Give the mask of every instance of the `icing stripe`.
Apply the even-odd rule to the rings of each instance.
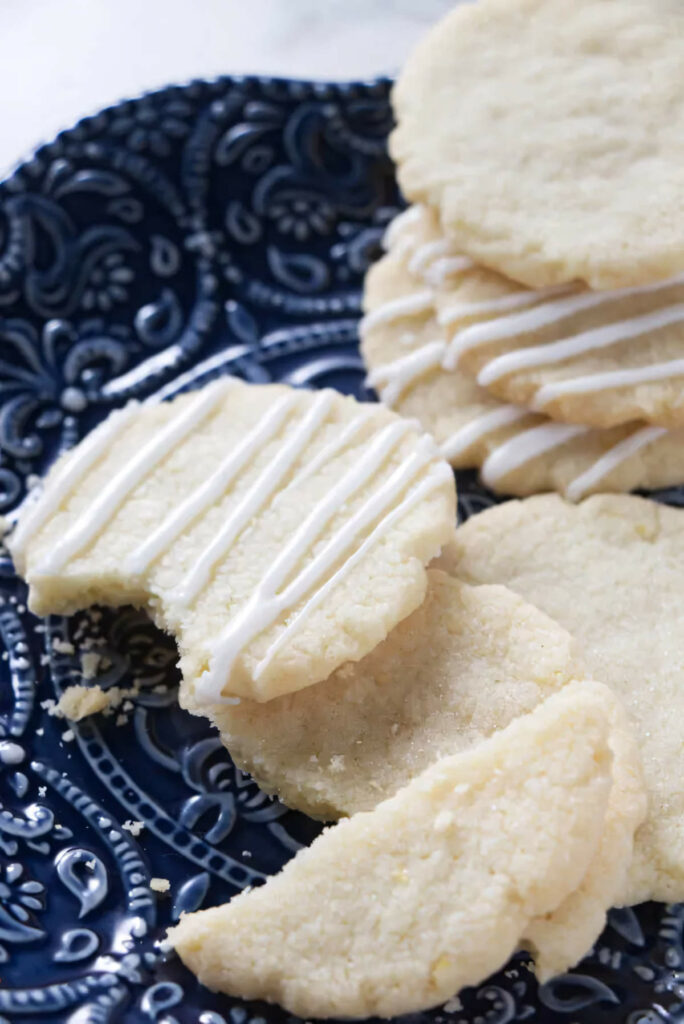
[[[290,620],[285,628],[270,646],[262,659],[256,667],[255,677],[259,678],[264,672],[275,655],[329,592],[334,589],[374,545],[392,526],[396,522],[408,514],[421,501],[433,491],[452,479],[451,472],[446,465],[442,464],[432,468],[423,480],[416,485],[407,493],[398,506],[387,513],[364,541],[321,588],[316,591],[298,613]]]
[[[445,239],[438,239],[425,242],[415,249],[408,263],[408,269],[411,274],[417,275],[421,275],[427,264],[439,257],[443,257],[448,254],[450,247],[450,243]]]
[[[373,414],[371,409],[362,407],[362,412],[356,413],[353,419],[349,421],[337,436],[323,446],[316,456],[309,460],[306,464],[287,486],[284,490],[283,494],[297,487],[305,480],[315,475],[319,469],[328,464],[334,457],[345,449],[349,443],[369,422]]]
[[[281,551],[249,599],[223,632],[212,652],[210,668],[198,681],[199,692],[207,698],[218,699],[231,674],[235,660],[242,649],[266,628],[284,611],[298,602],[319,582],[321,575],[341,558],[357,536],[377,519],[423,467],[436,456],[435,443],[425,436],[420,439],[416,448],[391,474],[388,478],[339,529],[316,555],[279,594],[278,589],[347,497],[353,494],[373,475],[408,428],[408,424],[399,421],[382,431],[358,461],[312,510]]]
[[[430,311],[432,307],[433,296],[431,290],[423,290],[408,295],[404,295],[383,304],[365,315],[359,323],[359,336],[378,326],[389,323],[407,316],[419,315]]]
[[[180,506],[171,512],[142,544],[130,554],[125,563],[125,571],[136,575],[144,572],[183,531],[200,515],[221,498],[227,488],[261,446],[274,437],[285,419],[292,406],[292,395],[284,395],[256,424],[222,462],[197,491],[193,492]]]
[[[583,310],[591,308],[612,300],[659,291],[684,283],[684,274],[667,280],[633,288],[599,292],[585,292],[541,304],[523,312],[470,325],[457,332],[451,340],[444,363],[445,368],[454,369],[459,358],[465,351],[500,340],[510,338],[522,333],[533,332]]]
[[[382,245],[385,250],[389,250],[398,242],[400,238],[407,230],[416,225],[423,215],[423,211],[421,205],[415,205],[409,207],[394,217],[386,229],[382,241]]]
[[[485,484],[492,487],[510,472],[529,462],[538,456],[562,445],[574,438],[588,433],[591,428],[567,424],[553,423],[533,427],[510,439],[495,449],[483,463],[480,476]]]
[[[524,369],[555,364],[585,352],[599,350],[652,331],[658,330],[684,320],[684,304],[677,304],[649,313],[586,331],[556,342],[523,348],[497,357],[485,365],[478,375],[477,380],[480,385],[485,387],[507,375]]]
[[[438,322],[443,326],[450,326],[454,321],[468,317],[520,308],[531,305],[553,294],[567,292],[569,286],[561,286],[538,291],[528,290],[518,291],[478,302],[460,303],[449,306],[439,313]]]
[[[518,421],[531,414],[529,410],[515,405],[504,405],[480,415],[465,425],[440,444],[440,452],[445,459],[450,460],[463,453],[479,440],[498,429]]]
[[[464,273],[473,268],[475,264],[467,257],[458,255],[456,256],[447,256],[436,259],[425,268],[422,274],[423,280],[428,284],[434,287],[438,287],[443,284],[447,277],[452,275]]]
[[[565,380],[545,385],[539,388],[530,404],[533,409],[541,409],[550,402],[563,395],[604,390],[613,387],[618,388],[634,384],[647,383],[671,377],[684,375],[684,358],[668,362],[629,369],[603,372]]]
[[[221,560],[239,535],[259,510],[263,508],[310,441],[313,433],[329,414],[333,400],[332,392],[326,390],[318,393],[303,417],[297,420],[294,428],[272,457],[243,497],[229,514],[214,539],[202,553],[184,581],[169,593],[168,598],[182,605],[190,605],[206,585],[217,562]],[[291,410],[297,402],[298,395],[285,395]]]
[[[139,403],[134,400],[121,409],[113,412],[102,422],[71,452],[66,455],[62,463],[49,478],[47,485],[38,499],[25,507],[20,516],[18,524],[12,536],[11,547],[15,558],[23,556],[28,541],[58,509],[63,501],[83,478],[91,467],[109,447],[116,436],[122,432],[139,410]]]
[[[38,573],[54,573],[92,541],[116,512],[133,489],[194,429],[213,412],[234,382],[227,380],[220,380],[200,391],[182,412],[173,418],[147,442],[109,482],[94,501],[80,514],[67,532],[38,567]]]
[[[366,378],[366,386],[376,389],[383,403],[390,406],[394,405],[408,385],[431,369],[439,367],[445,350],[445,344],[441,341],[435,341],[426,344],[405,356],[376,368]]]
[[[579,501],[589,489],[609,475],[619,465],[643,448],[667,433],[666,428],[654,427],[645,427],[628,436],[608,450],[590,467],[571,482],[565,490],[565,496],[572,501]]]

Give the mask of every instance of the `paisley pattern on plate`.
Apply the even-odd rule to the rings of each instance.
[[[170,88],[109,109],[63,133],[0,186],[0,512],[11,513],[49,461],[130,396],[169,395],[227,371],[255,381],[280,380],[303,386],[331,385],[366,398],[356,335],[362,276],[399,201],[385,146],[391,119],[387,83],[334,85],[251,79],[222,79]],[[177,708],[175,649],[138,611],[101,611],[40,623],[25,610],[25,592],[5,555],[0,569],[0,1024],[103,1024],[148,1021],[166,1024],[289,1024],[293,1019],[277,1008],[213,996],[159,948],[159,937],[179,913],[215,903],[275,872],[319,827],[268,798],[233,766],[210,728]],[[684,907],[651,906],[612,912],[608,929],[579,969],[539,989],[523,953],[479,990],[466,991],[436,1011],[411,1017],[414,1024],[506,1024],[510,1021],[672,1021],[684,1019]],[[84,650],[98,652],[98,685],[131,691],[114,714],[69,726],[48,713],[65,686],[82,680]],[[474,514],[494,501],[470,473],[460,475],[461,515]],[[152,878],[170,879],[169,894],[152,891]],[[682,505],[682,492],[673,489],[661,498]]]

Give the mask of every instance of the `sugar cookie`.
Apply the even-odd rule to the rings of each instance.
[[[534,288],[580,279],[596,289],[648,284],[684,271],[684,243],[678,213],[684,205],[684,109],[681,68],[684,63],[684,10],[678,0],[480,0],[475,4],[461,4],[430,31],[408,59],[392,94],[398,125],[390,140],[402,189],[410,200],[428,202],[439,209],[445,230],[468,256]]]
[[[403,415],[417,418],[439,443],[442,453],[455,468],[480,467],[483,483],[501,493],[524,495],[554,488],[574,501],[597,491],[665,488],[684,480],[684,428],[669,431],[643,423],[630,423],[604,430],[553,422],[518,405],[498,400],[460,368],[445,369],[450,349],[449,329],[435,320],[435,309],[448,317],[459,282],[474,278],[474,269],[452,262],[457,259],[449,249],[434,247],[440,236],[428,212],[414,206],[390,229],[389,252],[371,268],[366,281],[365,300],[366,316],[362,324],[362,354],[369,370],[368,383],[375,388],[381,400]],[[489,274],[490,292],[492,280],[502,281],[499,275]]]
[[[611,754],[608,743],[611,696],[600,684],[571,685],[475,748],[442,759],[373,811],[360,813],[325,832],[262,887],[236,896],[230,903],[183,917],[168,936],[183,960],[207,987],[245,998],[273,1000],[301,1017],[394,1016],[439,1004],[463,986],[476,983],[504,964],[533,919],[553,910],[581,884],[600,842],[611,786]]]
[[[29,602],[35,613],[70,612],[93,603],[143,605],[179,643],[184,684],[180,699],[197,711],[234,693],[262,700],[318,682],[341,664],[364,656],[422,602],[426,587],[425,565],[454,532],[455,494],[453,476],[431,439],[380,406],[362,404],[329,390],[312,393],[275,385],[253,386],[229,377],[168,402],[128,406],[114,413],[51,469],[40,500],[24,509],[9,545],[18,570],[29,582]]]
[[[260,704],[243,699],[239,705],[218,708],[212,718],[237,765],[250,773],[267,792],[276,792],[285,803],[314,816],[329,819],[373,808],[442,756],[462,750],[508,724],[574,678],[581,677],[582,669],[572,638],[559,626],[503,586],[469,587],[439,571],[430,570],[426,600],[362,661],[340,667],[329,679],[303,691]]]
[[[621,696],[634,723],[642,756],[650,806],[648,818],[638,832],[628,902],[640,902],[649,898],[669,902],[684,899],[684,752],[678,713],[684,692],[684,639],[679,620],[684,574],[684,511],[634,496],[594,496],[576,507],[551,494],[503,504],[472,518],[457,530],[457,543],[442,562],[470,583],[505,583],[564,625],[579,642],[590,672],[608,684]]]

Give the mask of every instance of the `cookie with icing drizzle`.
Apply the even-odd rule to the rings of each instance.
[[[475,984],[503,965],[540,918],[557,910],[567,898],[581,890],[599,850],[613,786],[613,755],[610,744],[615,697],[599,683],[574,683],[470,750],[444,757],[372,811],[359,813],[326,831],[262,887],[234,898],[229,904],[185,916],[168,936],[185,963],[207,987],[234,995],[277,1002],[301,1017],[387,1017],[438,1005],[465,985]],[[600,929],[606,903],[584,938],[589,945]],[[553,967],[567,966],[554,949]]]
[[[51,469],[39,500],[25,507],[9,543],[18,570],[29,583],[29,603],[36,613],[70,612],[93,603],[142,605],[176,638],[181,652],[182,701],[193,710],[239,695],[263,700],[319,682],[343,662],[363,657],[401,620],[422,602],[426,587],[425,566],[453,533],[455,517],[454,477],[431,439],[383,407],[360,404],[333,391],[304,392],[281,386],[256,386],[225,378],[167,402],[131,403],[108,418]]]
[[[684,272],[684,243],[678,215],[684,204],[684,97],[681,69],[684,58],[684,8],[675,0],[478,0],[478,4],[461,4],[428,32],[407,60],[392,94],[397,126],[389,142],[403,192],[412,201],[426,202],[438,209],[445,230],[469,257],[535,289],[579,280],[596,289],[641,286]]]
[[[369,371],[368,381],[384,402],[406,416],[416,417],[437,440],[445,457],[457,468],[480,467],[483,481],[496,492],[523,495],[554,488],[574,500],[596,491],[654,488],[678,484],[684,477],[684,429],[669,430],[638,421],[604,429],[555,422],[516,403],[503,402],[480,385],[459,365],[451,369],[449,327],[437,321],[436,310],[441,310],[441,320],[448,320],[453,294],[465,279],[489,280],[488,302],[498,302],[499,313],[508,315],[525,305],[519,293],[497,276],[464,262],[444,240],[433,214],[425,208],[413,207],[397,218],[388,231],[388,254],[375,264],[366,278],[365,304],[366,315],[362,324],[362,352]],[[496,295],[492,294],[491,281],[498,282]]]
[[[571,505],[553,494],[505,503],[474,517],[457,530],[457,544],[442,563],[471,584],[504,583],[566,627],[579,642],[589,672],[609,684],[623,700],[633,722],[641,751],[649,800],[649,814],[637,834],[628,903],[638,903],[650,898],[670,903],[684,899],[684,754],[678,715],[684,690],[684,640],[679,620],[684,562],[684,512],[643,498],[623,495],[595,495],[579,505]]]
[[[462,368],[493,395],[505,401],[520,404],[561,421],[605,428],[637,419],[668,428],[684,425],[684,274],[642,286],[605,291],[593,291],[576,286],[531,290],[482,267],[475,266],[446,282],[437,299],[438,317],[447,334],[447,348],[442,362],[446,368]]]

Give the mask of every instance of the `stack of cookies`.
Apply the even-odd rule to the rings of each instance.
[[[157,405],[133,403],[114,413],[52,468],[7,542],[37,614],[68,613],[95,603],[143,606],[180,647],[181,704],[212,721],[236,763],[291,807],[325,820],[339,820],[256,891],[183,917],[169,940],[207,986],[245,998],[264,998],[302,1016],[358,1018],[404,1014],[441,1003],[505,964],[519,945],[532,951],[541,981],[576,964],[603,928],[608,907],[684,899],[684,748],[677,720],[683,692],[684,634],[678,621],[684,580],[684,512],[628,495],[596,495],[576,505],[557,494],[510,501],[458,526],[452,467],[477,467],[492,488],[522,495],[555,489],[574,502],[597,490],[659,487],[684,481],[684,10],[678,0],[490,0],[459,9],[424,40],[394,91],[398,126],[392,139],[403,189],[414,204],[390,226],[386,254],[367,277],[363,350],[381,404],[225,378]]]
[[[387,253],[368,277],[362,339],[370,383],[387,405],[420,419],[455,468],[479,467],[484,483],[496,491],[520,495],[555,489],[575,501],[592,492],[664,487],[684,482],[684,232],[680,221],[684,198],[684,102],[681,73],[684,56],[684,8],[670,0],[485,0],[458,8],[422,40],[404,69],[392,94],[398,123],[390,142],[402,188],[414,206],[398,217],[387,233]]]

